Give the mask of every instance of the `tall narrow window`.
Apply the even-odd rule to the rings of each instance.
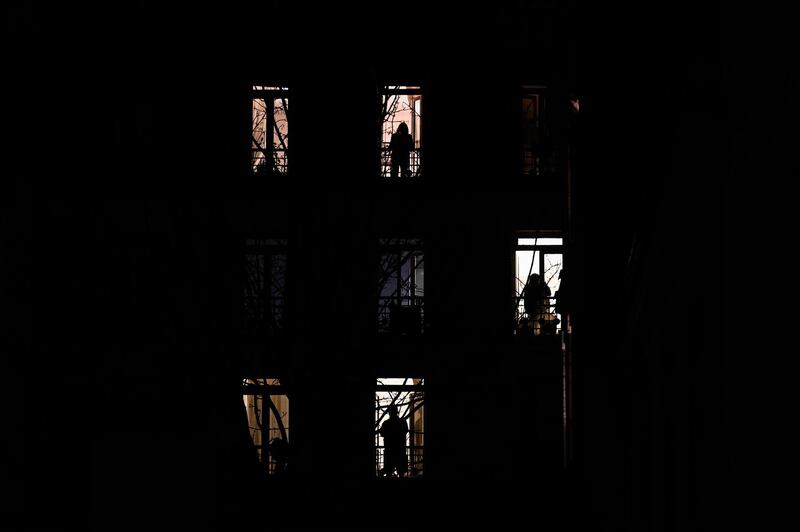
[[[376,383],[375,404],[375,456],[376,474],[380,477],[414,477],[423,475],[424,465],[424,380],[420,378],[379,378]]]
[[[276,239],[247,239],[245,246],[245,272],[244,301],[247,333],[254,336],[273,336],[279,334],[285,326],[286,294],[286,267],[287,263],[286,240]]]
[[[257,175],[265,175],[282,176],[287,174],[289,169],[289,92],[287,87],[281,87],[255,85],[253,89],[252,107],[251,164],[252,172]]]
[[[424,328],[424,257],[421,239],[401,238],[381,239],[381,251],[378,286],[378,331],[404,335],[413,335],[421,333]]]
[[[289,399],[278,378],[249,378],[243,380],[243,399],[247,415],[250,435],[257,450],[259,461],[270,475],[280,475],[286,473],[289,465]]]
[[[392,180],[413,178],[421,175],[422,165],[422,95],[420,86],[398,86],[384,86],[381,95],[381,176]]]
[[[542,176],[549,173],[553,150],[551,145],[549,131],[546,125],[546,113],[545,86],[523,86],[522,93],[521,108],[522,142],[522,174],[532,176]]]
[[[514,299],[516,335],[553,335],[560,331],[561,317],[555,310],[556,294],[559,288],[563,262],[562,237],[541,236],[518,237],[515,255],[515,292]]]

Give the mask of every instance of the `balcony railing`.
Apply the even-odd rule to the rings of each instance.
[[[409,477],[422,475],[423,471],[424,446],[413,445],[405,447],[406,461],[407,469],[404,476]],[[376,452],[375,456],[376,464],[376,472],[380,477],[383,470],[385,462],[384,456],[385,450],[385,446],[376,446]]]
[[[388,143],[384,143],[381,152],[381,176],[385,178],[411,178],[420,176],[422,167],[421,160],[422,148],[415,148],[410,151],[409,164],[406,175],[401,175],[402,169],[396,168],[396,175],[392,175],[393,167],[392,169],[391,152]]]
[[[545,297],[543,303],[540,308],[535,309],[533,315],[529,315],[525,310],[524,304],[523,300],[515,298],[515,334],[519,336],[533,336],[556,335],[561,333],[561,316],[555,312],[556,297]]]
[[[284,298],[273,298],[267,301],[257,297],[249,297],[245,299],[245,311],[244,320],[245,334],[250,337],[260,337],[275,336],[279,335],[284,328],[286,304]]]
[[[378,302],[378,331],[384,333],[390,333],[404,335],[416,335],[422,333],[424,329],[424,298],[420,296],[405,296],[381,297]]]
[[[274,148],[271,150],[260,148],[251,148],[252,154],[251,162],[252,166],[252,173],[255,175],[286,175],[288,171],[288,149]]]

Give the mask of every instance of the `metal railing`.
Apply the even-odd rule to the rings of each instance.
[[[245,333],[250,336],[272,336],[277,334],[284,329],[285,321],[286,302],[284,298],[273,298],[268,301],[256,296],[245,297],[245,306],[244,321]]]
[[[401,171],[399,168],[394,170],[398,173],[392,176],[393,171],[391,157],[391,151],[388,143],[383,143],[381,153],[381,177],[388,178],[411,178],[420,176],[422,167],[421,162],[421,156],[422,148],[413,148],[410,153],[409,164],[406,175],[401,175]]]
[[[407,477],[420,476],[423,474],[424,466],[423,462],[424,454],[424,446],[418,445],[408,445],[405,447],[406,463],[406,469],[403,475],[399,476]],[[385,446],[376,445],[375,452],[376,474],[379,476],[385,476],[384,468],[385,458],[384,460]],[[394,472],[387,476],[395,476]]]
[[[523,151],[522,171],[523,175],[543,177],[552,176],[558,174],[558,162],[555,151],[551,148],[547,149],[526,147]]]
[[[286,175],[288,171],[288,149],[278,148],[269,149],[257,148],[251,148],[252,153],[251,162],[251,170],[254,175]]]
[[[420,296],[395,296],[391,297],[378,297],[378,332],[412,335],[423,333],[425,327],[424,314],[424,298]]]
[[[515,297],[515,314],[514,318],[515,328],[515,334],[522,336],[532,336],[555,335],[560,334],[562,329],[561,316],[555,311],[556,301],[556,297],[544,297],[541,305],[534,309],[533,315],[529,315],[524,306],[524,300]]]

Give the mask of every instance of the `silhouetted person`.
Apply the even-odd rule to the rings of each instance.
[[[548,306],[551,293],[550,289],[538,273],[531,274],[523,291],[524,295],[524,307],[529,319],[533,326],[535,334],[541,334],[543,328],[549,316]]]
[[[269,442],[269,451],[274,464],[273,474],[278,475],[284,474],[286,472],[289,452],[289,446],[285,439],[281,438],[275,438]]]
[[[390,405],[387,410],[389,418],[383,422],[379,431],[384,440],[384,466],[381,472],[382,476],[391,476],[394,471],[397,471],[398,476],[403,476],[407,469],[406,455],[405,453],[406,435],[408,432],[408,427],[406,422],[399,418],[396,405]]]
[[[391,140],[389,145],[391,160],[391,177],[398,177],[398,168],[402,177],[408,177],[411,173],[409,168],[410,164],[410,153],[413,147],[413,139],[409,133],[407,124],[403,121],[397,128],[396,132],[392,134]]]

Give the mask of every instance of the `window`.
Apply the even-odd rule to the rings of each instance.
[[[422,94],[419,86],[399,86],[383,86],[381,98],[381,176],[392,180],[413,178],[421,175],[422,163],[422,127],[421,116]]]
[[[514,299],[516,334],[538,336],[560,333],[561,315],[555,312],[556,293],[559,289],[563,262],[562,238],[548,235],[538,236],[534,235],[517,238],[517,244],[515,254],[515,292]]]
[[[285,299],[286,289],[286,240],[272,239],[247,239],[245,245],[245,272],[246,276],[244,290],[245,326],[248,334],[254,336],[274,336],[284,329],[286,303]]]
[[[532,176],[542,176],[552,173],[552,160],[553,150],[550,137],[550,133],[546,119],[546,110],[545,87],[530,85],[522,88],[521,111],[522,137],[522,174]]]
[[[378,331],[404,335],[413,335],[421,333],[424,328],[424,258],[421,239],[405,238],[393,238],[380,240],[381,250],[378,289]]]
[[[380,477],[415,477],[423,475],[424,465],[424,378],[379,378],[376,383],[375,404],[375,454],[376,474]]]
[[[289,108],[288,88],[280,87],[255,85],[253,89],[252,107],[251,166],[253,174],[260,175],[284,176],[288,173],[289,165]]]
[[[270,475],[280,475],[286,473],[289,465],[289,400],[278,378],[245,378],[243,382],[243,399],[247,415],[250,435],[257,450],[259,461]]]

